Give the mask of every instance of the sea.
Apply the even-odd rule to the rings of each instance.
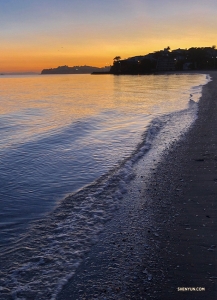
[[[171,74],[135,76],[91,75],[8,75],[0,76],[0,232],[0,299],[47,299],[55,299],[64,285],[74,274],[85,256],[98,239],[100,233],[119,208],[135,175],[135,166],[142,160],[147,160],[147,173],[152,169],[152,165],[160,161],[163,154],[178,140],[183,137],[197,118],[198,102],[202,94],[202,87],[212,79],[206,74],[178,74]]]

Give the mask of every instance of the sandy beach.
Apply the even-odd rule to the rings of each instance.
[[[125,204],[106,225],[98,240],[73,277],[64,287],[57,298],[58,300],[75,299],[127,299],[192,300],[217,299],[216,285],[217,277],[216,267],[217,225],[217,205],[216,201],[217,193],[217,136],[216,132],[217,124],[217,72],[208,72],[213,80],[203,87],[202,97],[199,103],[198,118],[185,136],[171,147],[152,173],[148,186],[143,177],[141,171],[138,175],[142,187],[135,186],[126,197]],[[148,200],[142,203],[143,198]]]

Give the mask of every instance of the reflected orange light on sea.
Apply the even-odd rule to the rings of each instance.
[[[30,135],[45,133],[51,130],[62,127],[85,118],[90,117],[104,111],[114,111],[118,105],[120,111],[124,112],[128,117],[131,112],[131,106],[134,105],[134,113],[139,116],[142,111],[148,115],[153,113],[153,105],[152,100],[157,94],[159,106],[167,96],[167,106],[165,106],[165,113],[175,109],[177,104],[173,97],[176,92],[177,87],[171,88],[169,96],[162,92],[169,84],[171,87],[171,80],[178,81],[179,85],[178,87],[191,85],[191,77],[175,75],[172,77],[160,77],[158,80],[158,85],[154,84],[156,79],[154,75],[146,77],[122,76],[120,77],[108,75],[99,77],[88,75],[35,75],[33,76],[1,76],[0,85],[0,98],[8,101],[0,101],[0,116],[10,115],[15,119],[19,119],[19,123],[22,124],[25,136],[27,127]],[[139,84],[139,90],[135,92],[135,84]],[[185,108],[186,100],[184,96],[183,108]],[[179,107],[182,100],[179,98]],[[118,120],[116,122],[113,126],[117,126]]]

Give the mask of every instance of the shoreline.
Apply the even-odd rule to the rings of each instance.
[[[148,200],[140,207],[134,207],[129,201],[127,207],[117,213],[114,220],[108,224],[107,229],[100,235],[100,242],[94,245],[88,256],[79,267],[74,277],[64,286],[57,299],[141,299],[160,299],[164,300],[175,299],[206,299],[215,300],[216,286],[216,237],[215,232],[217,228],[215,220],[217,216],[217,205],[214,200],[217,193],[217,175],[215,176],[217,168],[217,139],[215,132],[217,125],[217,119],[215,115],[217,111],[217,105],[214,101],[217,97],[215,86],[217,79],[217,72],[209,72],[213,80],[203,87],[202,96],[199,103],[198,118],[186,134],[185,138],[177,142],[164,157],[152,175],[149,186],[140,191]],[[178,287],[205,287],[205,292],[177,292]]]
[[[217,125],[217,103],[216,105],[217,95],[216,87],[217,79],[217,72],[209,72],[213,80],[203,87],[202,96],[199,102],[198,118],[190,129],[183,141],[179,141],[173,151],[173,148],[161,163],[159,168],[152,180],[156,182],[157,187],[156,191],[150,190],[150,198],[160,200],[155,206],[157,212],[155,219],[161,232],[160,245],[161,245],[156,264],[165,271],[164,281],[161,277],[151,283],[150,292],[154,291],[156,295],[153,299],[201,300],[206,299],[213,300],[217,298],[216,285],[217,274],[216,269],[216,257],[217,237],[216,233],[217,225],[216,221],[217,215],[217,205],[216,201],[217,189],[217,178],[216,174],[217,166],[217,138],[215,132]],[[200,287],[205,288],[205,291],[198,292],[188,291],[180,291],[183,287],[187,288]]]
[[[215,268],[216,250],[216,238],[214,233],[216,229],[217,203],[215,203],[215,195],[217,195],[217,176],[215,172],[217,168],[217,155],[215,131],[217,127],[217,118],[215,118],[215,110],[217,113],[217,104],[213,101],[217,96],[215,85],[217,81],[217,72],[209,72],[213,80],[203,87],[202,96],[199,102],[199,110],[197,119],[184,138],[178,141],[163,158],[156,170],[152,175],[147,186],[143,182],[144,190],[137,192],[137,197],[141,201],[145,196],[148,200],[139,207],[134,207],[126,195],[125,208],[119,211],[100,236],[100,240],[91,250],[87,257],[77,270],[75,276],[65,285],[57,298],[58,300],[71,299],[140,299],[185,300],[188,296],[188,300],[195,299],[200,300],[207,299],[214,300],[216,291],[216,272]],[[177,292],[178,287],[205,287],[206,292]],[[135,198],[137,186],[132,193]]]

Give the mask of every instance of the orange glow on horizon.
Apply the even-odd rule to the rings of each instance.
[[[201,47],[212,46],[214,43],[207,39],[203,44],[199,38],[193,41],[188,39],[181,41],[173,39],[169,41],[165,37],[160,40],[150,39],[147,45],[141,40],[137,41],[137,43],[128,43],[121,41],[119,45],[113,45],[109,43],[106,45],[97,45],[88,48],[84,47],[79,51],[79,48],[75,49],[72,47],[68,47],[68,49],[60,48],[60,50],[50,50],[50,48],[45,48],[40,50],[40,48],[34,50],[30,48],[25,50],[19,49],[15,51],[1,51],[0,56],[0,73],[21,72],[34,72],[39,73],[44,69],[55,68],[59,66],[68,65],[69,67],[86,65],[90,66],[101,67],[109,66],[113,64],[113,59],[115,56],[119,56],[123,59],[139,55],[144,55],[152,52],[161,50],[168,46],[173,50],[179,48]]]
[[[98,0],[90,1],[86,0],[80,1],[56,1],[51,5],[51,1],[37,1],[7,1],[2,5],[0,13],[2,25],[1,30],[0,73],[13,72],[39,72],[46,68],[55,68],[62,65],[74,66],[79,65],[86,65],[100,67],[112,65],[114,57],[119,56],[123,59],[134,56],[142,55],[161,50],[168,46],[173,50],[179,48],[202,47],[216,45],[216,35],[217,21],[216,17],[217,7],[214,0],[204,1],[175,1],[167,0],[163,2],[159,0],[153,1],[145,0],[103,1]]]

